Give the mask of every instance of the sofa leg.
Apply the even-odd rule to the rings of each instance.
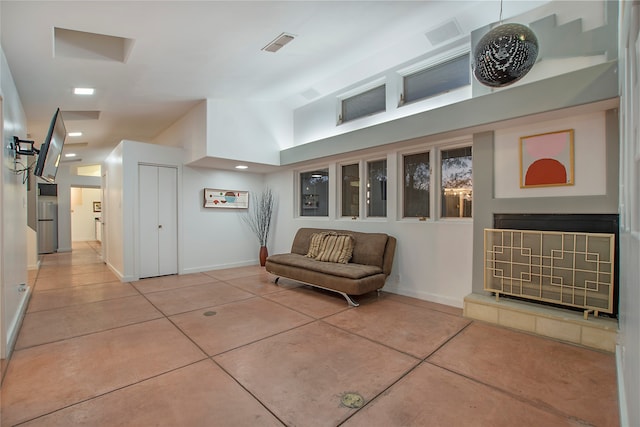
[[[357,307],[359,306],[359,303],[358,303],[345,293],[341,292],[339,292],[347,301],[350,306]]]

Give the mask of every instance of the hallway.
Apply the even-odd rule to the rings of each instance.
[[[76,243],[73,252],[45,255],[35,281],[34,291],[1,390],[1,426],[304,426],[590,426],[609,427],[619,426],[615,356],[466,319],[459,309],[387,293],[361,298],[359,308],[349,308],[343,298],[281,279],[279,286],[260,266],[256,266],[146,279],[124,284],[100,261],[98,243]]]

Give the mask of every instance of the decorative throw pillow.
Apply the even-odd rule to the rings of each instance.
[[[306,257],[312,258],[316,258],[319,254],[322,243],[326,236],[336,233],[332,232],[320,232],[318,233],[314,233],[311,235],[309,249]]]
[[[335,234],[326,236],[323,240],[318,254],[315,259],[321,261],[341,263],[347,264],[352,257],[353,249],[353,237],[350,235],[341,235]]]

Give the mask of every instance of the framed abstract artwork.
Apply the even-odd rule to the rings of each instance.
[[[248,208],[248,191],[241,191],[227,190],[204,188],[204,208],[235,208],[244,209]]]
[[[574,129],[565,130],[521,137],[519,149],[520,157],[520,188],[559,186],[567,186],[574,185]]]

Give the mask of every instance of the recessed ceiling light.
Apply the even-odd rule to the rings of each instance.
[[[76,155],[76,153],[69,153],[65,154],[65,157],[75,157]]]
[[[244,165],[238,165],[234,167],[237,169],[248,169],[248,166]]]
[[[67,135],[71,137],[75,137],[82,136],[82,132],[68,132]]]
[[[93,95],[94,93],[94,88],[86,88],[76,87],[78,88],[74,88],[74,94],[79,95]]]

